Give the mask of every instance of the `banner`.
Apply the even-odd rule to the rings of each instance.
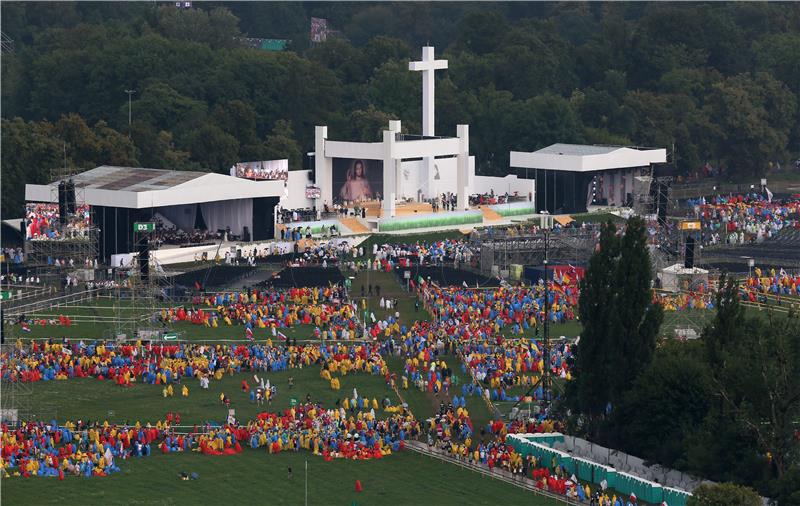
[[[335,158],[332,163],[333,201],[338,202],[357,202],[382,199],[383,191],[383,161],[377,160]]]
[[[305,197],[308,199],[316,199],[321,198],[321,189],[318,187],[314,186],[310,186],[305,188]]]
[[[327,19],[321,18],[311,17],[310,38],[311,43],[320,43],[326,41],[328,32]]]
[[[241,162],[234,165],[231,169],[231,176],[256,180],[288,180],[288,172],[289,170],[288,159],[283,159],[279,160],[260,161],[250,162]]]

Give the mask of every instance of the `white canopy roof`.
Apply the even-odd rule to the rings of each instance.
[[[94,206],[104,206],[136,209],[250,198],[269,197],[281,197],[284,193],[284,181],[254,181],[215,173],[211,173],[108,166],[101,166],[71,177],[77,188],[81,189],[85,203]],[[58,202],[57,181],[47,185],[26,184],[26,201],[43,202]]]
[[[577,172],[587,172],[625,168],[644,167],[654,163],[666,163],[666,149],[645,149],[615,146],[579,145],[557,143],[534,152],[510,152],[510,166],[517,168],[527,168]]]
[[[691,268],[687,268],[682,264],[678,263],[664,268],[662,270],[663,273],[683,275],[690,275],[707,274],[710,272],[708,270],[696,267]]]

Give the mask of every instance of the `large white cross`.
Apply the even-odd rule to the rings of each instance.
[[[428,46],[422,47],[422,61],[409,62],[409,70],[422,72],[423,80],[422,93],[423,101],[422,134],[425,136],[435,136],[435,85],[434,74],[435,70],[448,68],[448,60],[434,60],[434,47]]]

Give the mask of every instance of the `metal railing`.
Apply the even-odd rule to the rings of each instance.
[[[35,313],[43,309],[59,307],[70,305],[76,305],[99,296],[101,292],[109,290],[105,288],[96,288],[67,294],[55,297],[46,298],[25,304],[5,306],[7,316],[18,316],[22,314],[28,314]],[[13,300],[8,302],[13,304]]]

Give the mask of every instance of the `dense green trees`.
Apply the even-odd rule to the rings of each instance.
[[[591,422],[585,429],[598,440],[637,456],[716,481],[741,483],[758,489],[761,494],[777,499],[780,505],[795,506],[800,504],[800,464],[797,459],[800,446],[796,424],[800,418],[800,322],[796,316],[747,315],[739,302],[738,287],[734,281],[723,279],[717,298],[717,315],[696,343],[665,342],[657,348],[649,365],[638,359],[635,350],[620,352],[614,347],[615,321],[620,315],[623,322],[631,317],[617,314],[612,292],[605,284],[616,275],[612,265],[598,251],[590,263],[581,297],[581,316],[584,320],[584,330],[578,351],[577,399],[572,405],[579,415]],[[625,368],[638,362],[643,365],[614,402],[611,414],[605,411],[604,399],[614,399],[611,387],[626,373]],[[616,251],[607,229],[601,234],[601,250]],[[724,487],[707,491],[710,497],[738,497]],[[696,504],[740,504],[715,498],[723,502],[700,502]],[[615,357],[627,359],[622,364]]]
[[[694,491],[694,495],[687,500],[687,506],[760,506],[762,503],[758,494],[752,489],[729,483],[720,483],[722,484],[710,485],[704,484],[700,486]]]
[[[590,259],[586,275],[582,282],[579,308],[583,329],[577,355],[577,376],[578,410],[586,416],[589,429],[596,437],[601,435],[601,422],[620,405],[625,394],[632,382],[649,366],[655,349],[657,333],[663,318],[661,306],[652,303],[651,290],[651,268],[650,257],[646,247],[646,233],[643,220],[637,217],[629,220],[625,232],[620,236],[611,222],[603,225],[598,249]]]
[[[2,2],[3,31],[15,41],[16,52],[2,55],[3,118],[20,117],[27,126],[77,113],[88,126],[103,121],[110,128],[128,137],[126,89],[134,89],[132,135],[136,163],[160,168],[225,170],[231,160],[262,156],[279,120],[291,122],[291,140],[303,151],[312,149],[314,125],[327,124],[333,137],[378,140],[386,118],[401,118],[408,133],[420,131],[420,75],[407,71],[407,62],[428,42],[451,62],[447,71],[437,73],[437,134],[454,135],[456,123],[470,123],[472,147],[480,173],[505,173],[510,149],[533,150],[553,142],[631,143],[675,148],[675,161],[682,170],[693,170],[707,161],[748,177],[765,170],[770,160],[786,161],[800,152],[800,126],[797,103],[800,84],[800,8],[797,4],[519,3],[374,4],[362,3],[199,3],[189,11],[151,3],[38,3]],[[244,48],[235,42],[237,36],[291,38],[289,53],[271,53]],[[311,48],[308,38],[310,16],[324,17],[339,34]],[[14,186],[25,180],[24,168],[8,162],[2,169]],[[111,163],[68,152],[71,163]],[[3,213],[15,217],[20,210],[4,200]],[[7,149],[24,149],[3,131]],[[294,154],[291,167],[299,168],[299,157]]]

